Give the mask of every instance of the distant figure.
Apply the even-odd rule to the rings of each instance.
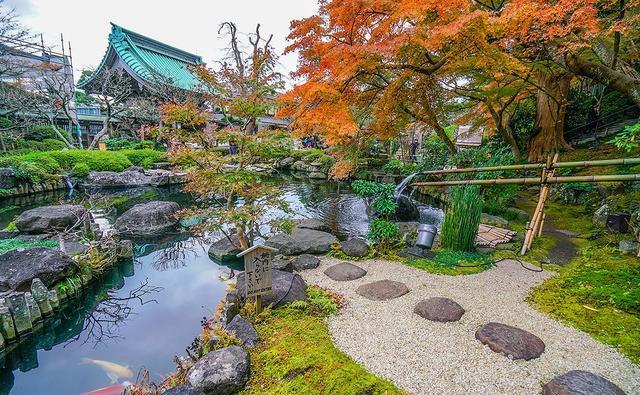
[[[414,139],[410,147],[410,158],[413,162],[414,161],[417,159],[416,153],[417,155],[417,151],[420,145],[418,139]]]
[[[234,140],[230,140],[232,141],[229,141],[229,153],[230,155],[234,155],[238,153],[238,148],[237,144]]]

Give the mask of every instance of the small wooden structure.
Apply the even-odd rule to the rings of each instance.
[[[480,224],[478,229],[478,233],[476,239],[475,244],[480,247],[488,247],[495,248],[498,244],[502,244],[510,242],[517,232],[506,229],[488,225],[484,224]]]
[[[244,257],[246,298],[256,296],[256,308],[258,312],[262,311],[262,299],[261,295],[272,291],[272,280],[271,276],[272,260],[272,255],[277,249],[263,245],[256,245],[237,254],[237,258]]]

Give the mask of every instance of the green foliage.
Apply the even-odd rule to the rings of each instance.
[[[168,161],[166,153],[149,149],[139,149],[137,150],[129,149],[118,151],[125,155],[132,164],[136,166],[140,166],[146,169],[152,167],[154,163],[160,162],[164,162]]]
[[[16,231],[18,230],[16,224],[15,220],[13,221],[12,221],[6,226],[5,230],[10,231]]]
[[[376,377],[335,347],[324,317],[336,312],[339,306],[339,298],[315,286],[310,286],[307,290],[307,301],[293,303],[273,310],[254,325],[262,341],[250,351],[252,371],[249,382],[241,394],[245,395],[254,394],[286,395],[301,394],[338,394],[352,395],[369,394],[390,395],[403,393],[387,381]]]
[[[7,239],[3,240],[0,240],[0,254],[3,254],[7,252],[15,249],[24,248],[24,249],[29,248],[41,247],[52,248],[58,248],[58,243],[54,240],[47,240],[31,242],[28,242],[15,239]]]
[[[124,149],[131,150],[154,149],[154,142],[149,140],[137,141],[125,138],[112,138],[103,140],[106,144],[107,150],[122,150]]]
[[[380,183],[362,180],[356,180],[351,185],[354,192],[359,196],[371,201],[370,206],[380,218],[376,218],[370,222],[369,227],[368,238],[382,245],[388,245],[392,240],[397,238],[398,234],[397,224],[387,219],[395,212],[398,206],[394,198],[395,185],[388,183]]]
[[[640,147],[640,122],[633,125],[626,126],[623,131],[619,133],[609,142],[621,150],[625,150],[626,152],[630,152],[634,149]]]
[[[89,166],[85,163],[78,163],[73,167],[71,172],[74,177],[82,178],[87,177],[90,171]]]
[[[424,141],[421,151],[422,155],[422,160],[420,164],[420,169],[425,171],[439,169],[443,168],[447,161],[449,153],[446,144],[435,134],[430,134]]]
[[[433,259],[417,259],[407,258],[402,262],[406,265],[420,269],[431,273],[449,275],[462,275],[479,273],[492,267],[492,261],[487,256],[473,252],[465,252],[445,250],[439,250]]]
[[[380,243],[397,238],[398,234],[398,227],[395,222],[383,219],[378,218],[371,221],[369,227],[368,238],[379,243]]]
[[[397,159],[393,159],[384,165],[382,169],[387,172],[400,174],[407,175],[412,174],[418,171],[419,165],[415,163],[405,163]]]
[[[446,248],[456,251],[465,251],[470,252],[475,250],[474,244],[476,237],[482,211],[482,199],[479,193],[479,188],[474,185],[465,185],[452,188],[448,204],[444,221],[442,225],[442,245]]]

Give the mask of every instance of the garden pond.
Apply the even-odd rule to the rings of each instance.
[[[213,314],[227,287],[223,279],[230,269],[211,260],[207,253],[209,245],[215,240],[215,236],[193,237],[184,232],[166,235],[159,239],[139,241],[134,244],[134,258],[116,265],[92,284],[82,297],[67,305],[62,312],[47,320],[28,338],[0,353],[0,395],[53,394],[84,394],[106,387],[113,388],[113,393],[119,393],[113,383],[134,382],[142,368],[148,370],[150,379],[158,382],[175,368],[174,355],[182,355],[200,331],[199,322]],[[327,224],[339,238],[365,236],[368,228],[367,208],[364,201],[352,193],[346,184],[286,178],[280,182],[283,195],[290,205],[293,218],[318,218]],[[191,204],[190,198],[175,187],[134,189],[119,191],[103,191],[86,195],[90,199],[107,202],[107,218],[112,220],[135,204],[153,200],[173,200],[185,207]],[[0,230],[24,210],[38,206],[55,204],[78,198],[64,194],[44,194],[18,199],[0,201]],[[441,220],[442,210],[421,204],[422,221],[434,223]],[[93,393],[111,393],[105,390]]]

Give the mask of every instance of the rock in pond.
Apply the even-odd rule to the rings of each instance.
[[[234,235],[229,238],[228,237],[224,237],[216,241],[209,247],[208,254],[214,261],[220,262],[224,262],[237,259],[236,255],[242,251],[239,247],[240,243],[238,237]]]
[[[389,280],[381,280],[378,281],[362,285],[356,289],[356,293],[370,300],[379,301],[387,300],[397,298],[404,295],[410,291],[405,284],[400,282]]]
[[[335,281],[349,281],[353,280],[358,279],[366,275],[366,270],[347,262],[341,262],[326,269],[323,273]]]
[[[320,260],[316,256],[308,254],[301,254],[293,259],[292,262],[293,270],[300,271],[317,268],[320,264]]]
[[[458,303],[451,299],[439,297],[433,297],[421,301],[414,307],[414,313],[415,313],[424,318],[432,321],[441,322],[450,322],[457,321],[461,318],[465,311]]]
[[[312,218],[307,218],[305,219],[301,219],[296,221],[296,227],[303,229],[309,229],[316,230],[329,233],[331,232],[331,228],[324,222],[318,219]]]
[[[602,377],[586,371],[578,370],[573,370],[556,377],[551,381],[543,386],[543,395],[588,395],[592,394],[605,395],[623,395],[626,393],[616,385],[608,380]]]
[[[21,250],[21,249],[12,250],[4,254],[0,255],[0,291],[17,290],[29,290],[33,279],[38,277],[48,288],[64,278],[72,275],[77,272],[77,268],[76,264],[69,256],[58,250],[41,247],[34,248]]]
[[[236,315],[225,327],[226,331],[233,333],[244,346],[253,347],[257,344],[259,340],[259,336],[254,327],[251,323],[240,315]]]
[[[418,208],[414,202],[409,198],[403,195],[400,195],[397,200],[398,207],[395,212],[394,216],[397,221],[420,221],[420,213]]]
[[[153,185],[156,183],[152,177],[146,175],[143,169],[136,167],[131,167],[122,172],[102,171],[93,171],[89,173],[84,182],[87,187],[129,187]]]
[[[147,203],[135,205],[120,216],[116,221],[114,227],[121,235],[134,237],[158,235],[173,228],[178,222],[177,213],[180,208],[177,203],[169,201],[152,201]]]
[[[337,240],[336,237],[329,233],[310,229],[305,229],[295,228],[291,234],[284,233],[276,234],[267,240],[266,245],[278,249],[280,253],[285,255],[316,254],[324,254],[330,250],[333,242]]]
[[[17,184],[16,179],[14,172],[11,168],[0,168],[0,189],[10,189],[15,188]]]
[[[543,341],[533,334],[515,327],[499,323],[489,322],[476,331],[475,337],[482,343],[486,345],[495,352],[501,353],[514,359],[519,359],[530,360],[539,357],[545,350],[545,345]]]
[[[16,220],[15,224],[18,230],[23,233],[34,234],[39,234],[49,232],[61,231],[70,228],[79,222],[87,221],[87,211],[83,206],[64,204],[60,205],[44,206],[24,211]]]
[[[354,238],[339,242],[342,250],[347,256],[354,257],[359,257],[359,258],[367,256],[369,251],[369,247],[367,243],[363,240],[358,238]]]
[[[163,392],[162,395],[206,395],[201,391],[196,389],[190,385],[179,385],[177,386],[169,389]]]
[[[232,346],[213,351],[207,354],[195,363],[188,373],[188,381],[191,386],[207,395],[224,395],[236,393],[243,388],[249,378],[250,366],[250,361],[249,354],[243,348],[236,346]]]
[[[263,306],[273,305],[273,307],[277,307],[293,301],[302,300],[306,300],[306,283],[299,274],[291,273],[275,270],[271,270],[272,282],[272,292],[263,295]],[[236,286],[239,298],[244,299],[246,294],[245,277],[245,273],[240,273],[237,278]]]

